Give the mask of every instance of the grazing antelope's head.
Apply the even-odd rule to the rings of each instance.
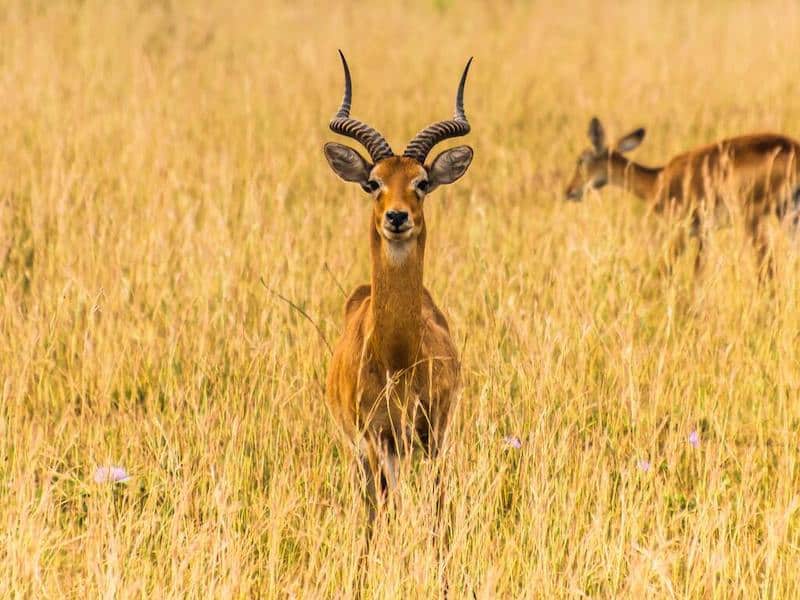
[[[424,228],[423,203],[425,197],[440,185],[453,183],[464,174],[471,163],[473,152],[469,146],[460,146],[441,152],[429,165],[425,164],[426,157],[434,146],[445,139],[465,135],[471,130],[463,108],[464,86],[471,60],[466,65],[459,84],[453,120],[437,122],[420,131],[408,145],[402,156],[396,156],[380,133],[366,124],[349,117],[352,94],[350,72],[344,56],[340,51],[345,80],[344,96],[340,109],[330,123],[330,128],[335,132],[355,139],[367,149],[372,161],[368,161],[358,152],[349,146],[332,142],[325,144],[324,153],[333,171],[346,181],[358,183],[374,200],[373,209],[374,225],[379,235],[390,244],[403,244],[418,237]]]
[[[645,136],[645,130],[641,128],[635,130],[619,139],[613,149],[606,146],[605,133],[602,124],[595,116],[590,122],[588,134],[591,142],[591,147],[583,151],[578,158],[576,169],[571,181],[567,187],[565,195],[568,200],[579,201],[587,190],[603,188],[609,181],[609,167],[615,160],[622,159],[621,155],[637,148]]]

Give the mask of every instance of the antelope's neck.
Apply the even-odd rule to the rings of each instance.
[[[372,332],[370,342],[375,352],[389,370],[394,371],[411,367],[419,358],[422,334],[422,318],[423,268],[425,241],[425,226],[416,239],[401,243],[389,242],[378,233],[371,221],[371,304]]]
[[[610,183],[623,188],[629,191],[641,199],[651,199],[655,198],[659,177],[664,167],[647,167],[632,161],[619,154],[615,154],[611,156],[610,173]]]

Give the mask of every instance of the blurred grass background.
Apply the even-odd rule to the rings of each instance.
[[[649,134],[636,158],[655,165],[694,145],[749,131],[772,130],[800,137],[800,4],[787,0],[710,2],[457,2],[347,3],[263,2],[6,0],[0,7],[0,546],[0,594],[4,597],[352,597],[357,583],[363,519],[358,491],[320,392],[330,356],[312,326],[264,286],[294,301],[314,318],[332,343],[342,326],[343,293],[368,279],[368,197],[332,175],[320,151],[341,96],[342,76],[336,49],[343,48],[354,74],[354,115],[383,131],[397,152],[424,124],[450,116],[457,79],[467,57],[476,56],[465,96],[476,158],[465,179],[429,198],[426,283],[449,319],[463,357],[465,384],[455,420],[445,482],[456,524],[451,554],[440,564],[428,540],[433,514],[431,465],[405,464],[398,510],[380,527],[364,581],[365,597],[435,597],[445,572],[454,597],[794,597],[800,593],[799,255],[793,238],[774,227],[779,276],[772,290],[758,286],[751,249],[736,226],[712,233],[706,272],[695,284],[688,255],[669,279],[658,270],[669,230],[633,198],[613,189],[570,205],[561,196],[594,113],[615,136],[644,124]],[[113,486],[93,483],[95,466],[124,465],[132,479]],[[518,451],[502,443],[508,435],[520,436]]]

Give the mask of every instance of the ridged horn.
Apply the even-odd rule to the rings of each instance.
[[[366,148],[374,163],[394,155],[393,151],[383,136],[376,130],[365,123],[349,117],[350,113],[352,97],[352,86],[349,68],[346,60],[341,50],[339,51],[344,71],[345,83],[344,96],[340,107],[334,118],[329,122],[330,129],[334,132],[354,139]]]
[[[422,164],[433,147],[445,139],[467,135],[470,130],[470,125],[465,114],[463,98],[466,79],[472,60],[470,56],[461,77],[456,98],[454,116],[452,120],[441,121],[428,126],[421,131],[413,138],[404,151],[403,156],[410,157]]]

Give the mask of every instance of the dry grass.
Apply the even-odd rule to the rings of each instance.
[[[764,128],[800,136],[799,7],[796,2],[594,2],[468,4],[443,0],[321,8],[294,2],[7,1],[0,6],[0,564],[0,597],[350,597],[356,584],[363,518],[358,493],[320,392],[329,357],[312,326],[258,282],[295,301],[317,320],[331,342],[340,328],[343,300],[334,278],[349,290],[368,278],[368,198],[330,173],[320,150],[342,89],[336,47],[345,48],[355,76],[354,115],[373,122],[398,148],[428,121],[449,116],[457,77],[467,55],[477,56],[466,95],[476,159],[465,179],[429,199],[426,282],[449,317],[463,355],[465,384],[453,431],[446,483],[456,524],[451,556],[442,566],[427,539],[433,516],[431,467],[421,461],[405,465],[397,513],[381,525],[366,576],[366,597],[433,597],[445,570],[455,597],[797,597],[800,593],[800,363],[800,254],[789,237],[776,231],[780,276],[774,292],[758,287],[751,251],[735,226],[712,234],[708,270],[695,286],[688,255],[670,279],[658,273],[667,233],[630,196],[610,190],[579,205],[562,203],[561,192],[595,112],[616,132],[647,124],[648,138],[637,156],[653,164],[690,145]],[[91,474],[101,464],[123,464],[133,476],[127,484],[96,485]],[[519,451],[502,444],[505,434],[522,438]],[[686,442],[692,430],[701,432],[699,449]]]

